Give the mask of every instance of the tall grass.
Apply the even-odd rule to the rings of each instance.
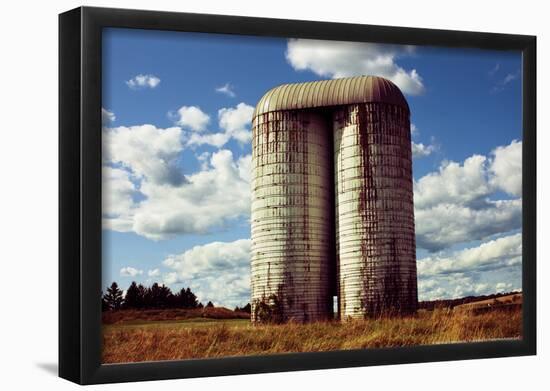
[[[115,363],[251,355],[259,355],[294,352],[308,352],[435,344],[487,340],[507,338],[520,338],[522,319],[520,309],[511,312],[495,311],[476,315],[468,311],[457,311],[439,309],[432,311],[420,311],[417,315],[409,317],[382,317],[375,319],[338,322],[321,322],[306,324],[289,323],[280,325],[252,325],[244,320],[237,325],[222,323],[211,326],[175,324],[171,326],[154,325],[129,327],[113,325],[104,328],[103,341],[103,363]]]

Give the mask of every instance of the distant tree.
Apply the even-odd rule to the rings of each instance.
[[[244,312],[251,313],[251,307],[250,303],[247,303],[245,306],[241,307],[236,306],[234,310],[236,312]]]
[[[158,283],[154,283],[148,291],[148,300],[150,308],[166,308],[170,307],[173,299],[173,295],[170,289],[164,285],[159,285]]]
[[[214,306],[212,302],[210,301],[209,301],[206,306],[206,308],[213,308]]]
[[[123,302],[123,293],[118,287],[117,283],[113,282],[109,288],[107,288],[107,293],[103,297],[106,303],[107,308],[110,310],[116,310],[120,309]]]
[[[197,306],[197,308],[201,309],[205,307],[204,306],[202,303],[203,302],[199,302]]]
[[[148,301],[149,296],[148,291],[150,290],[141,284],[139,284],[137,288],[138,288],[138,292],[139,304],[138,308],[146,308],[150,306],[150,304]]]
[[[243,307],[242,306],[241,311],[246,312],[250,314],[251,312],[251,305],[252,304],[248,303]]]
[[[140,291],[136,283],[137,282],[132,282],[128,289],[127,288],[126,294],[124,300],[124,307],[127,308],[139,308],[141,307],[143,303],[143,299],[140,295]]]
[[[183,308],[198,308],[198,301],[196,295],[188,288],[182,288],[175,296],[174,300],[175,306]]]
[[[102,311],[106,311],[109,310],[109,307],[107,302],[103,293],[103,291],[101,291],[101,297]]]

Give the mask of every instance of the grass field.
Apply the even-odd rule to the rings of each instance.
[[[471,312],[439,309],[432,311],[419,311],[417,315],[409,317],[382,317],[375,319],[340,322],[335,321],[306,324],[289,323],[281,325],[251,325],[249,319],[213,318],[196,317],[197,313],[189,313],[185,316],[161,320],[154,316],[141,320],[127,314],[110,323],[104,320],[103,337],[103,363],[116,363],[250,355],[259,355],[294,352],[307,352],[420,345],[489,340],[508,338],[521,338],[522,310],[504,311],[495,310],[477,315]]]

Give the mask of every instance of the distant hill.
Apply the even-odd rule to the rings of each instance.
[[[475,303],[479,304],[487,301],[492,302],[495,298],[497,301],[501,301],[507,297],[510,301],[514,296],[519,297],[519,305],[522,301],[522,293],[517,291],[512,292],[491,294],[492,295],[471,296],[455,299],[448,299],[429,301],[423,301],[419,302],[419,309],[432,310],[436,308],[455,308],[455,307],[467,305],[471,303]]]

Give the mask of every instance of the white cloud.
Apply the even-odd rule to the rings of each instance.
[[[210,120],[209,115],[203,112],[200,107],[194,106],[182,106],[177,112],[177,119],[176,123],[181,126],[192,130],[196,132],[203,132],[206,128]]]
[[[168,183],[174,185],[180,184],[183,179],[181,172],[177,167],[177,159],[183,147],[181,140],[182,132],[179,127],[175,127],[164,129],[157,128],[151,124],[129,127],[103,128],[103,156],[104,160],[111,163],[120,164],[131,171],[136,176],[142,178],[146,177],[151,182],[162,184]]]
[[[413,142],[411,143],[412,149],[412,154],[413,158],[419,158],[428,156],[432,154],[437,149],[435,145],[431,145],[431,144],[426,145],[422,143],[417,143]]]
[[[123,232],[131,230],[132,216],[134,204],[133,197],[135,193],[135,188],[130,179],[129,174],[126,170],[104,166],[102,170],[102,202],[103,224],[105,228]]]
[[[234,160],[230,150],[222,150],[212,154],[209,168],[186,177],[186,183],[176,187],[145,182],[141,186],[141,191],[146,197],[135,211],[133,229],[136,233],[154,240],[169,238],[177,234],[188,233],[205,233],[212,229],[223,227],[227,221],[246,216],[250,213],[250,193],[249,174],[242,168],[249,166],[250,155]]]
[[[482,240],[495,234],[507,232],[521,228],[522,206],[522,200],[488,201],[485,207],[477,209],[463,205],[442,204],[426,209],[415,209],[417,247],[432,251],[438,251],[452,246],[456,244],[468,242],[475,240]]]
[[[418,143],[411,140],[412,156],[414,158],[420,158],[425,157],[430,155],[438,149],[437,145],[433,144],[433,139],[431,144]],[[412,122],[410,126],[411,134],[411,138],[418,136],[420,132],[417,126]]]
[[[232,308],[236,305],[242,305],[248,302],[250,293],[249,287],[250,283],[250,239],[243,239],[232,242],[214,242],[194,247],[181,254],[169,256],[163,261],[163,265],[174,271],[164,274],[164,282],[169,285],[181,283],[190,286],[193,291],[203,303],[211,301],[218,305],[222,305]]]
[[[209,145],[218,148],[222,147],[231,139],[230,135],[224,132],[218,133],[200,134],[194,133],[189,135],[186,141],[186,145],[190,146],[194,146]]]
[[[241,102],[237,106],[230,108],[223,108],[218,111],[219,128],[223,131],[218,133],[198,134],[194,133],[188,136],[187,145],[193,146],[206,145],[214,146],[220,148],[232,139],[234,139],[243,144],[250,142],[251,138],[251,133],[250,129],[254,107]]]
[[[364,75],[372,75],[384,77],[394,82],[405,94],[417,95],[423,93],[424,89],[422,78],[415,69],[408,71],[397,65],[395,61],[399,56],[411,55],[415,47],[370,43],[326,41],[301,39],[290,39],[287,44],[286,59],[295,70],[310,70],[320,76],[335,78]]]
[[[417,264],[418,270],[418,287],[420,300],[432,300],[446,298],[457,298],[472,295],[482,295],[505,291],[520,290],[521,282],[522,244],[521,234],[513,234],[482,243],[478,246],[448,253],[441,253],[418,260]]]
[[[250,174],[251,154],[234,159],[231,150],[221,150],[212,154],[208,163],[202,170],[188,176],[178,185],[152,181],[146,177],[140,182],[139,191],[135,185],[134,191],[139,193],[142,200],[135,202],[126,204],[119,215],[104,215],[104,225],[118,231],[131,231],[153,240],[166,239],[183,233],[207,233],[214,229],[223,228],[226,222],[248,216],[250,212]],[[123,189],[131,193],[131,188],[127,186]]]
[[[102,107],[102,123],[103,125],[107,125],[116,120],[116,117],[114,113]]]
[[[514,140],[510,145],[498,147],[492,152],[493,158],[490,166],[490,170],[494,176],[491,181],[494,186],[498,187],[508,193],[517,196],[521,196],[522,192],[522,142],[520,141]]]
[[[156,268],[152,270],[147,271],[149,272],[147,273],[149,277],[160,277],[161,273],[159,268]]]
[[[517,152],[521,147],[521,142],[514,141],[508,146],[496,148],[489,158],[481,155],[474,155],[468,158],[462,163],[447,161],[442,163],[438,171],[430,173],[414,182],[416,234],[418,247],[432,251],[438,251],[458,243],[484,239],[495,234],[508,232],[521,228],[522,206],[521,198],[515,199],[491,199],[499,191],[503,190],[514,197],[522,193],[516,193],[521,184],[521,158]]]
[[[500,282],[495,285],[495,291],[500,293],[503,292],[509,292],[516,289],[513,288],[513,284],[504,282]]]
[[[415,197],[415,207],[422,209],[444,203],[455,204],[469,204],[487,196],[492,192],[487,181],[485,166],[487,158],[480,155],[473,155],[465,160],[462,164],[450,161],[444,161],[440,167],[438,172],[433,172],[424,176],[414,183]]]
[[[141,270],[128,266],[120,269],[120,275],[124,277],[135,277],[143,274],[143,270]]]
[[[421,277],[457,273],[461,273],[477,271],[484,271],[497,269],[502,267],[513,266],[521,263],[522,251],[522,235],[519,233],[512,235],[503,237],[486,242],[477,247],[462,250],[443,257],[438,254],[421,259],[417,262],[418,274]]]
[[[235,108],[223,108],[218,111],[219,125],[227,133],[231,135],[231,137],[242,143],[248,143],[251,139],[251,133],[249,128],[251,124],[254,107],[241,102]]]
[[[157,76],[149,74],[139,74],[131,79],[126,81],[127,86],[132,89],[142,89],[149,88],[153,89],[157,87],[161,80]]]
[[[417,126],[413,123],[412,122],[410,127],[411,131],[411,137],[414,137],[418,135],[419,134],[419,130]]]
[[[232,98],[236,97],[236,95],[234,91],[233,90],[233,86],[229,83],[227,83],[222,86],[216,88],[215,91],[219,93],[221,93],[228,96]]]

